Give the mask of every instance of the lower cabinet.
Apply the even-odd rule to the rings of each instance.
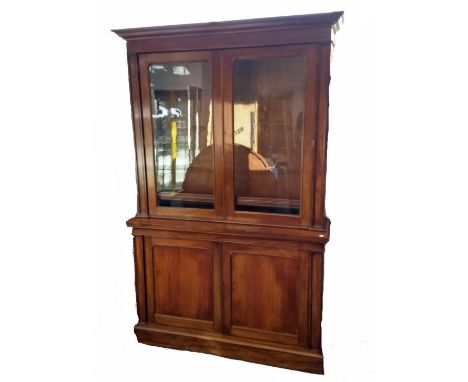
[[[188,233],[180,233],[180,237],[164,237],[157,235],[135,235],[135,264],[137,303],[139,322],[134,328],[139,342],[165,347],[203,352],[231,358],[315,373],[323,373],[323,358],[321,350],[321,307],[323,264],[323,247],[312,243],[306,244],[306,249],[299,248],[296,243],[270,241],[264,244],[251,243],[247,238],[240,243],[222,240],[203,240],[188,238]]]
[[[305,348],[309,347],[309,306],[310,252],[298,249],[244,244],[218,243],[209,241],[167,238],[147,236],[144,239],[144,269],[140,274],[144,275],[144,285],[145,303],[146,323],[218,333],[241,339],[250,339],[280,344],[295,345]],[[137,279],[137,290],[142,281]]]

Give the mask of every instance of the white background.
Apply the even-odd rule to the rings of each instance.
[[[210,1],[125,1],[79,2],[27,1],[3,2],[0,11],[1,52],[0,67],[0,375],[2,381],[119,381],[154,380],[235,381],[244,380],[295,381],[466,381],[467,305],[467,163],[467,58],[462,2],[411,2],[333,1],[230,2]],[[327,196],[327,211],[332,220],[332,231],[326,254],[323,335],[326,376],[318,376],[194,353],[138,345],[132,331],[136,321],[131,234],[125,223],[136,211],[136,187],[125,44],[109,29],[321,12],[345,10],[345,23],[338,35],[332,65]]]

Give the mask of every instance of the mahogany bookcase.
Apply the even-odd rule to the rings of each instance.
[[[330,222],[325,213],[325,188],[330,60],[334,34],[339,27],[343,12],[210,23],[114,30],[126,40],[135,149],[138,196],[137,215],[126,222],[133,234],[138,322],[134,329],[139,342],[165,347],[195,351],[313,373],[323,373],[321,335],[324,247],[328,240]]]

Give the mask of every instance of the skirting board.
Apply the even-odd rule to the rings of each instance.
[[[181,350],[187,350],[211,354],[224,357],[295,370],[311,373],[320,374],[324,374],[323,365],[323,357],[321,352],[315,351],[307,351],[292,349],[279,348],[269,345],[248,342],[240,339],[214,334],[200,334],[192,332],[180,331],[172,328],[168,329],[146,324],[140,323],[135,326],[135,333],[139,342],[145,344]]]

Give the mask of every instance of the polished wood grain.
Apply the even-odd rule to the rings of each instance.
[[[135,276],[135,286],[137,301],[137,311],[138,317],[140,321],[146,321],[147,316],[146,313],[146,305],[145,278],[144,271],[145,273],[144,254],[144,243],[142,235],[134,235],[134,254]]]
[[[324,245],[320,243],[316,243],[309,241],[294,241],[276,240],[276,238],[271,238],[266,239],[258,237],[253,237],[227,235],[212,233],[191,232],[167,231],[163,229],[156,229],[137,228],[133,230],[133,234],[138,236],[141,235],[146,235],[156,237],[172,239],[182,239],[207,241],[211,241],[212,243],[221,245],[230,243],[244,245],[250,245],[273,246],[283,248],[289,248],[302,249],[307,251],[318,252],[323,250]]]
[[[155,290],[155,314],[162,314],[213,321],[213,269],[212,254],[202,249],[157,245],[153,247]]]
[[[139,342],[175,349],[181,349],[206,353],[236,359],[268,365],[291,369],[310,373],[323,374],[323,357],[321,352],[290,348],[286,345],[280,345],[264,344],[258,341],[207,333],[200,333],[192,331],[140,323],[134,328]]]
[[[314,214],[314,225],[319,226],[323,225],[325,218],[325,197],[326,175],[326,158],[327,146],[328,124],[328,91],[330,79],[330,69],[329,65],[330,59],[330,44],[320,46],[320,56],[319,77],[320,84],[318,92],[319,94],[319,99],[317,113],[316,147],[315,168],[315,191]]]
[[[148,204],[148,199],[146,173],[145,148],[143,135],[142,112],[141,107],[140,88],[139,73],[137,55],[133,54],[128,55],[128,61],[129,81],[132,110],[132,116],[134,136],[134,143],[136,159],[136,172],[138,192],[137,205],[137,216],[142,217],[149,217]]]
[[[197,233],[205,233],[216,234],[228,237],[238,237],[255,238],[285,240],[292,240],[300,242],[307,241],[325,244],[329,239],[330,220],[325,220],[325,226],[312,228],[285,225],[284,221],[280,220],[282,224],[276,224],[273,218],[268,222],[269,224],[258,222],[241,222],[234,220],[207,220],[174,215],[173,217],[150,218],[132,218],[127,221],[127,225],[131,227],[145,229],[156,229],[176,232],[187,231]]]
[[[299,273],[297,283],[298,281],[298,293],[297,297],[298,301],[298,344],[305,348],[308,348],[310,344],[310,339],[309,320],[310,316],[309,311],[310,302],[309,291],[309,281],[311,277],[309,265],[310,263],[310,252],[302,250],[298,252]]]
[[[197,319],[189,318],[180,316],[166,315],[158,313],[154,315],[154,323],[164,325],[188,329],[194,329],[206,332],[210,332],[214,330],[214,325],[212,321]]]
[[[322,316],[322,306],[323,284],[324,257],[322,252],[317,252],[312,254],[311,261],[310,295],[311,302],[310,305],[311,309],[310,330],[310,345],[312,349],[321,351],[321,338],[322,332],[321,328]]]
[[[199,49],[222,49],[242,47],[256,47],[278,45],[297,44],[301,43],[306,44],[324,42],[330,43],[332,39],[332,28],[341,18],[344,12],[335,12],[320,14],[291,16],[209,23],[193,24],[178,26],[152,27],[142,28],[133,28],[114,30],[118,35],[127,40],[127,52],[132,53],[174,51],[193,51],[195,46]]]
[[[308,266],[307,253],[297,250],[274,247],[247,245],[233,245],[225,244],[223,248],[223,293],[224,333],[242,337],[262,339],[266,341],[290,344],[301,344],[307,347],[308,327]]]
[[[219,252],[212,243],[204,241],[147,236],[145,240],[147,244],[145,249],[146,253],[147,307],[148,321],[160,324],[207,330],[213,330],[220,327],[220,309],[221,281],[219,276],[220,272],[220,257]]]
[[[135,39],[158,37],[197,35],[224,33],[231,33],[241,31],[277,29],[286,29],[308,27],[318,28],[325,27],[329,29],[334,29],[335,25],[343,16],[343,11],[335,12],[310,14],[273,17],[216,22],[158,26],[133,28],[117,29],[111,30],[115,33],[127,41]],[[248,42],[243,43],[248,45]]]
[[[151,236],[144,236],[143,240],[144,246],[145,277],[144,279],[146,288],[145,292],[146,312],[146,322],[154,322],[155,304],[155,283],[153,275],[154,275],[154,259],[152,247],[153,247],[152,238]]]
[[[301,208],[301,216],[300,223],[303,227],[312,225],[314,204],[315,186],[314,178],[315,172],[315,139],[317,128],[316,109],[317,111],[317,98],[318,82],[317,77],[318,59],[319,51],[315,45],[307,46],[306,57],[306,68],[305,93],[309,97],[306,103],[307,106],[304,112],[304,123],[303,144],[302,155],[303,165],[302,169]]]
[[[298,298],[297,300],[298,288],[297,282],[299,272],[297,258],[292,258],[253,254],[253,247],[248,253],[233,252],[230,259],[231,267],[232,303],[231,301],[232,325],[257,329],[267,331],[297,334]]]
[[[213,242],[212,246],[213,254],[213,292],[214,298],[213,302],[214,308],[214,328],[218,333],[222,332],[222,288],[223,281],[222,276],[222,244],[217,242]]]
[[[330,222],[325,212],[325,197],[331,40],[343,13],[334,13],[187,25],[117,30],[117,34],[127,40],[128,67],[134,136],[138,196],[137,215],[127,221],[134,237],[135,286],[138,320],[135,330],[138,342],[170,348],[195,351],[313,373],[323,374],[322,337],[322,305],[324,270],[324,248],[330,237]],[[212,209],[172,207],[158,205],[149,66],[154,63],[192,62],[205,60],[210,66],[212,103],[211,113],[212,141],[203,144],[209,154],[202,152],[187,171],[183,191],[160,193],[161,198],[192,206],[198,203],[212,204]],[[267,139],[257,151],[236,148],[234,140],[234,62],[242,59],[257,60],[290,56],[303,57],[305,65],[304,84],[297,86],[304,98],[303,114],[293,116],[291,90],[275,93],[274,97],[244,94],[239,98],[245,114],[254,102],[259,107],[255,122],[263,126],[277,126],[281,139],[268,131],[262,136]],[[285,153],[286,163],[292,163],[288,184],[275,178],[271,165],[272,155],[261,155],[265,152]],[[241,89],[259,88],[258,81],[249,83],[249,75],[241,76]],[[267,213],[277,207],[288,208],[299,208],[299,216],[292,209],[286,213]],[[302,148],[296,145],[302,122]],[[236,174],[236,167],[255,170]],[[263,72],[261,81],[273,81]],[[244,210],[236,210],[236,204],[249,207]]]
[[[231,218],[234,213],[234,141],[232,128],[233,126],[233,100],[232,63],[233,59],[224,51],[222,55],[222,71],[221,75],[223,79],[223,134],[224,142],[223,146],[224,168],[224,179],[225,181],[223,189],[224,207],[225,211],[224,216],[227,218]]]
[[[225,211],[224,186],[225,182],[224,175],[224,145],[223,122],[223,82],[221,77],[222,67],[222,50],[217,50],[212,52],[211,62],[212,64],[212,107],[213,111],[214,159],[215,181],[215,212],[216,216],[221,218],[225,216]]]

